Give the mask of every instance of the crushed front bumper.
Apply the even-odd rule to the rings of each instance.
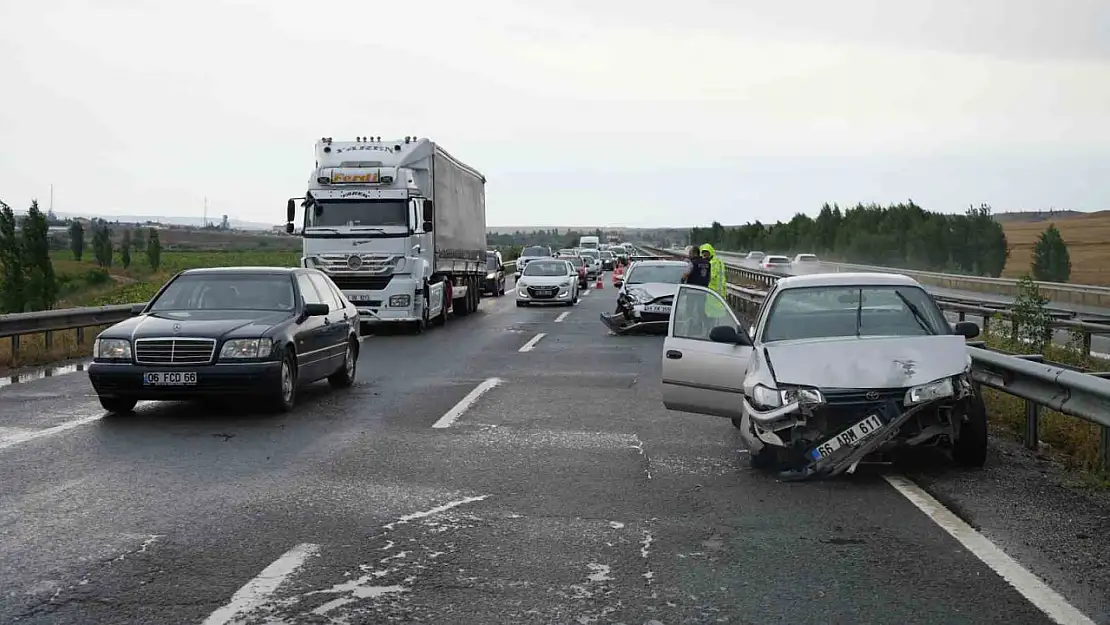
[[[600,313],[600,319],[612,333],[620,335],[631,334],[653,334],[666,333],[670,320],[633,321],[629,321],[623,313]]]

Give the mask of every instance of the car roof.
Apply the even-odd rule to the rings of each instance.
[[[643,266],[683,266],[687,264],[687,261],[681,260],[639,260],[632,264],[636,267]]]
[[[777,288],[784,289],[827,286],[908,286],[921,287],[920,283],[908,276],[902,274],[873,272],[846,272],[844,273],[823,273],[785,277],[777,280]]]
[[[215,274],[268,274],[272,275],[289,274],[300,271],[305,271],[305,268],[295,267],[257,266],[238,266],[236,267],[215,267],[195,268],[184,270],[181,274],[190,275]]]

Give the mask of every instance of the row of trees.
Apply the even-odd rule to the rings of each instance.
[[[52,309],[58,301],[59,283],[50,255],[49,231],[51,218],[40,210],[37,201],[32,201],[26,215],[17,217],[10,206],[0,200],[0,313],[13,313]],[[151,269],[156,270],[160,267],[162,250],[157,229],[151,228],[147,230],[124,230],[119,247],[120,259],[124,269],[131,265],[134,251],[144,251]],[[91,250],[97,265],[105,269],[111,267],[116,253],[111,227],[107,221],[98,219],[91,221]],[[69,226],[69,246],[74,259],[80,262],[85,254],[85,229],[79,221],[73,220]]]
[[[693,228],[690,234],[692,243],[708,242],[727,250],[763,250],[776,253],[814,253],[848,262],[994,276],[1001,274],[1009,254],[1006,238],[1001,225],[992,218],[990,206],[971,207],[962,215],[951,215],[928,211],[911,201],[884,207],[874,204],[857,206],[843,210],[837,205],[825,204],[815,219],[799,212],[789,222],[766,225],[758,221],[728,229],[715,221],[710,228]]]
[[[160,267],[162,249],[157,229],[151,228],[148,235],[144,236],[144,231],[140,229],[134,230],[124,229],[119,247],[121,264],[125,269],[131,266],[133,251],[145,252],[151,269],[156,270]],[[95,219],[90,223],[92,251],[96,263],[103,268],[109,268],[114,261],[115,251],[111,226],[105,219]],[[79,221],[73,221],[69,227],[69,244],[74,260],[81,261],[85,251],[85,229]]]
[[[46,215],[40,210],[37,201],[33,201],[26,216],[18,221],[10,206],[0,201],[0,310],[7,313],[51,309],[57,301],[58,285],[49,253],[48,233],[49,227]]]

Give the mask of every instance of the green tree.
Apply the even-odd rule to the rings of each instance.
[[[1049,227],[1041,234],[1034,248],[1031,268],[1033,276],[1036,280],[1052,282],[1067,282],[1070,277],[1071,267],[1069,250],[1061,234],[1054,224],[1050,223]]]
[[[144,252],[146,248],[145,232],[140,228],[134,231],[132,242],[132,247],[135,252]]]
[[[74,219],[69,226],[69,246],[75,261],[81,261],[83,256],[84,248],[84,229],[81,223]]]
[[[51,258],[48,239],[49,225],[46,215],[40,210],[36,199],[31,204],[27,215],[22,222],[22,238],[23,266],[26,278],[25,282],[26,306],[31,310],[47,310],[52,308],[57,300],[58,286]]]
[[[114,251],[111,237],[112,233],[108,223],[102,219],[98,219],[93,222],[93,250],[96,261],[99,266],[106,268],[111,266],[113,259]]]
[[[131,255],[131,247],[132,243],[130,230],[124,230],[121,243],[121,262],[125,270],[130,266],[132,258]]]
[[[154,271],[158,270],[160,266],[161,246],[158,231],[154,228],[150,228],[147,243],[147,255],[150,266]]]
[[[8,313],[22,312],[26,309],[25,289],[25,275],[22,244],[18,236],[16,219],[11,207],[0,200],[0,311]]]

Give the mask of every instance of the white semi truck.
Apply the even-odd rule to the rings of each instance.
[[[358,309],[363,325],[402,323],[421,333],[429,324],[443,325],[450,313],[462,316],[476,311],[480,303],[480,285],[487,272],[486,251],[485,177],[481,173],[459,161],[428,139],[408,137],[394,141],[362,137],[346,142],[325,138],[316,143],[316,162],[305,196],[288,200],[286,231],[294,234],[297,200],[304,210],[301,234],[303,241],[302,266],[323,269]]]

